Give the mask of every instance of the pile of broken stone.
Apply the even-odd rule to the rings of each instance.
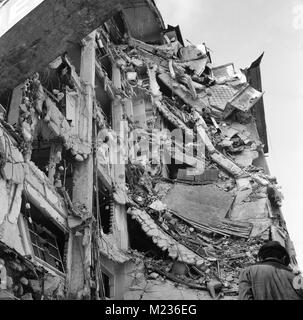
[[[263,94],[249,85],[243,72],[236,73],[232,64],[214,68],[207,48],[203,51],[192,45],[184,47],[174,38],[164,37],[166,45],[152,45],[129,37],[124,44],[118,45],[111,43],[105,31],[100,30],[112,61],[120,68],[122,76],[122,90],[121,99],[144,95],[152,100],[153,116],[148,118],[144,136],[150,144],[153,140],[152,129],[161,129],[159,123],[165,121],[175,128],[179,128],[190,137],[197,135],[205,146],[207,151],[203,154],[196,154],[194,161],[190,156],[186,157],[186,145],[174,146],[180,149],[184,156],[183,161],[194,168],[202,160],[205,166],[204,174],[187,175],[186,170],[179,169],[177,176],[172,178],[165,174],[165,164],[153,162],[152,158],[133,161],[127,167],[126,173],[129,202],[128,214],[138,222],[148,237],[165,253],[164,257],[145,257],[145,265],[151,278],[163,277],[197,289],[208,290],[214,298],[214,292],[219,291],[232,294],[237,294],[239,273],[246,266],[256,261],[258,249],[264,241],[270,239],[272,224],[286,232],[280,218],[274,219],[271,212],[268,218],[258,222],[249,220],[233,219],[232,210],[246,203],[262,203],[268,200],[276,210],[281,206],[282,195],[275,178],[265,173],[263,168],[254,166],[253,161],[258,158],[264,147],[258,136],[252,110],[253,106],[261,99]],[[187,217],[188,213],[173,205],[172,194],[177,191],[176,186],[180,186],[180,198],[187,188],[199,188],[216,187],[211,190],[220,197],[221,192],[228,194],[231,198],[224,203],[225,207],[224,216],[209,218],[202,222]],[[170,148],[163,137],[159,149]],[[134,123],[129,120],[129,132],[134,128]],[[200,214],[204,214],[202,208]]]
[[[0,276],[1,280],[0,287],[0,300],[56,300],[64,298],[64,283],[60,277],[49,273],[41,267],[34,265],[30,260],[23,257],[13,250],[7,247],[1,247],[2,251],[2,254],[0,258]]]

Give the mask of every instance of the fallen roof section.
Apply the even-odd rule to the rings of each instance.
[[[153,242],[164,251],[167,250],[170,257],[179,261],[185,262],[191,265],[201,266],[205,263],[204,259],[177,241],[161,229],[146,212],[133,208],[134,209],[129,208],[128,212],[132,217],[132,219],[137,220],[140,224],[142,228],[148,236],[152,238]]]
[[[233,202],[233,195],[220,189],[216,185],[198,186],[191,186],[179,184],[175,184],[166,197],[164,201],[167,205],[169,209],[179,213],[181,216],[199,223],[200,222],[204,223],[214,219],[225,218]]]

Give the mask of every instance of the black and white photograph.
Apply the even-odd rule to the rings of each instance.
[[[39,301],[57,301],[56,306],[71,301],[99,301],[96,306],[101,318],[141,318],[163,316],[176,316],[188,319],[200,318],[207,303],[220,310],[220,303],[249,300],[303,300],[303,200],[303,145],[302,141],[303,93],[303,0],[0,0],[0,303],[26,300]]]

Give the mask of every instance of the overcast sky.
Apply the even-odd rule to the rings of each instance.
[[[205,42],[212,51],[212,57],[214,65],[224,64],[230,62],[234,62],[236,68],[248,67],[264,50],[265,54],[261,66],[265,105],[268,130],[270,154],[269,162],[271,173],[277,177],[285,198],[283,206],[283,212],[291,236],[295,244],[300,266],[303,268],[303,153],[302,133],[303,127],[303,0],[186,0],[156,0],[165,22],[174,25],[180,24],[182,36],[197,45]]]

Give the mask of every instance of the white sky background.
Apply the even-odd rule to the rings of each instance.
[[[272,175],[277,177],[285,198],[283,206],[283,212],[291,238],[294,242],[300,267],[303,268],[303,146],[303,35],[303,0],[168,0],[155,0],[166,24],[179,25],[184,39],[188,39],[196,45],[205,42],[212,51],[213,65],[219,65],[234,62],[236,68],[248,67],[264,50],[265,52],[261,67],[263,89],[266,93],[264,99],[269,141],[269,164]]]

